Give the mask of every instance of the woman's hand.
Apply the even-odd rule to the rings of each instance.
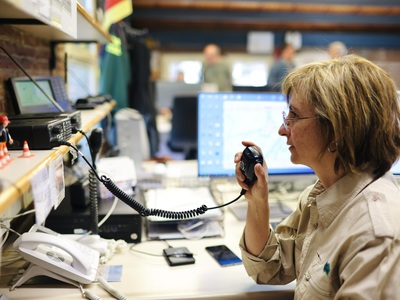
[[[263,166],[257,163],[254,168],[255,176],[256,174],[257,178],[256,182],[250,187],[245,183],[244,184],[245,176],[240,168],[240,163],[242,156],[243,152],[239,152],[235,154],[234,162],[236,163],[235,172],[238,184],[242,187],[242,189],[246,190],[246,198],[249,200],[253,198],[262,197],[263,199],[268,192],[268,181],[267,168],[265,160],[264,161]],[[256,145],[252,142],[248,141],[243,141],[242,143],[245,147],[254,146],[262,153],[261,149]]]
[[[268,197],[268,177],[267,166],[264,158],[263,166],[259,163],[255,165],[254,170],[257,179],[251,187],[244,183],[245,177],[240,168],[240,163],[242,155],[242,151],[235,155],[234,161],[236,164],[235,172],[238,184],[246,191],[245,196],[248,204],[246,218],[246,224],[244,232],[244,238],[247,251],[253,255],[258,256],[264,248],[269,238],[270,231],[269,226],[269,214],[270,216]],[[253,143],[248,141],[243,141],[242,144],[246,147],[251,146],[255,146],[260,152],[262,155],[261,149]]]

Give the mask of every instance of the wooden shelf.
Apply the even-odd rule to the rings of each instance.
[[[50,162],[51,162],[60,156],[65,154],[69,151],[69,147],[63,146],[47,150],[29,151],[35,156],[31,158],[18,158],[22,154],[22,150],[18,151],[9,151],[13,161],[2,169],[0,171],[0,182],[4,185],[1,187],[0,200],[0,214],[4,212],[15,202],[30,190],[31,186],[30,182],[33,176],[41,169],[48,166]],[[115,106],[117,102],[113,101],[112,102],[103,104],[92,110],[85,110],[81,111],[82,123],[82,131],[87,132],[108,115]],[[83,136],[82,134],[78,133],[73,135],[69,140],[70,143],[77,144]]]
[[[87,12],[79,2],[76,6],[77,12],[77,32],[76,36],[72,36],[65,31],[52,24],[45,19],[30,14],[26,11],[19,8],[18,5],[19,1],[0,0],[1,9],[0,12],[0,24],[7,24],[12,25],[33,35],[47,40],[66,41],[72,41],[95,42],[106,43],[111,41],[111,35],[103,29],[99,23],[89,14]]]
[[[77,7],[78,15],[77,14],[78,22],[78,27],[77,40],[81,40],[86,41],[95,40],[102,43],[106,43],[111,42],[111,35],[103,29],[99,23],[90,15],[87,12],[80,3],[77,3]]]

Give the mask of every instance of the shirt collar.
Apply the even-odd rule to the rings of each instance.
[[[347,203],[351,201],[367,186],[374,180],[373,174],[367,173],[360,174],[348,174],[342,178],[333,185],[327,189],[323,189],[322,184],[318,181],[311,194],[315,191],[320,193],[316,195],[316,204],[319,216],[319,221],[323,227],[327,228]]]

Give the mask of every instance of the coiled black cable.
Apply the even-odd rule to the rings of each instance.
[[[206,205],[204,205],[196,209],[185,211],[176,212],[172,211],[168,211],[157,209],[150,209],[146,208],[140,203],[120,189],[118,186],[107,177],[103,175],[100,180],[109,191],[115,196],[134,209],[143,217],[152,216],[158,216],[171,219],[182,219],[187,218],[194,217],[198,215],[204,214],[208,209]]]
[[[89,169],[89,188],[90,210],[90,220],[91,224],[90,229],[93,234],[98,234],[99,227],[98,226],[98,182],[93,169]]]
[[[153,216],[157,216],[166,218],[171,219],[182,219],[189,218],[204,214],[205,212],[209,210],[221,208],[239,200],[240,197],[245,194],[246,190],[243,189],[238,197],[231,201],[222,205],[217,206],[209,208],[205,205],[192,210],[175,212],[177,211],[167,211],[159,209],[149,209],[144,206],[122,190],[109,178],[104,175],[100,177],[97,173],[93,167],[82,153],[74,146],[68,142],[62,141],[59,145],[65,145],[71,147],[80,154],[89,166],[93,173],[102,184],[115,196],[129,206],[139,213],[140,216],[144,217]]]

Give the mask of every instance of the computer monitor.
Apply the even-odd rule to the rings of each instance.
[[[400,179],[400,160],[399,160],[392,166],[391,171],[396,177]]]
[[[233,161],[236,152],[242,151],[245,147],[240,143],[244,140],[252,141],[262,148],[264,157],[267,161],[270,180],[288,180],[301,179],[305,177],[315,178],[314,172],[308,167],[298,164],[293,164],[290,159],[290,154],[285,138],[278,135],[278,130],[282,123],[282,111],[287,111],[288,108],[285,95],[279,93],[253,92],[219,92],[215,93],[199,93],[198,98],[198,177],[233,177],[235,173],[235,165]]]
[[[61,112],[52,101],[53,99],[61,108],[66,111],[72,111],[66,92],[64,83],[61,77],[55,76],[34,76],[33,79],[39,85],[42,90],[41,91],[29,77],[12,77],[7,81],[16,114],[44,113],[55,112]]]

